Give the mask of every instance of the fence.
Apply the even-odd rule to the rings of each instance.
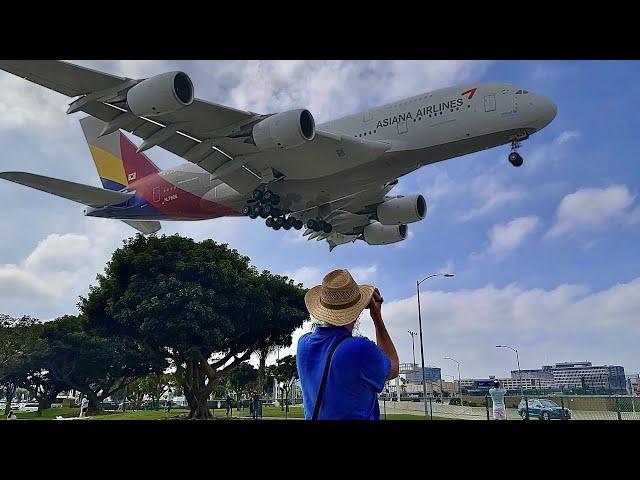
[[[528,395],[524,398],[519,396],[505,397],[507,420],[519,420],[527,418],[527,411],[529,420],[612,420],[616,421],[629,420],[640,420],[640,397],[634,397],[619,395]],[[463,395],[463,405],[459,404],[459,399],[449,400],[445,398],[443,403],[436,402],[435,398],[428,398],[427,414],[437,417],[465,420],[492,420],[492,402],[489,396],[475,396],[471,397]],[[387,413],[403,413],[424,416],[424,405],[422,401],[394,401],[386,400],[384,403]],[[381,397],[380,402],[381,412],[383,408],[383,400]]]

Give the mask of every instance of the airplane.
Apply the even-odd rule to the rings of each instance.
[[[84,204],[87,216],[122,220],[145,235],[159,231],[163,220],[198,220],[238,216],[264,219],[267,226],[275,230],[303,229],[309,240],[326,240],[331,252],[336,246],[361,240],[370,245],[387,245],[407,239],[408,224],[425,219],[428,205],[422,194],[389,196],[399,178],[426,165],[499,146],[510,145],[509,162],[516,167],[523,165],[519,144],[549,124],[557,115],[557,107],[550,99],[508,83],[474,83],[435,90],[317,125],[310,110],[301,108],[268,115],[245,111],[195,98],[193,81],[182,71],[167,72],[143,79],[124,78],[61,61],[1,60],[0,69],[73,98],[66,113],[88,113],[80,122],[104,189],[23,172],[2,172],[1,178]],[[186,163],[162,171],[143,153],[156,145],[185,159]],[[122,131],[138,136],[143,142],[137,147]]]

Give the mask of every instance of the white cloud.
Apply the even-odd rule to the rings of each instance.
[[[514,219],[506,223],[494,225],[488,232],[490,243],[487,251],[492,254],[500,258],[508,255],[520,246],[533,232],[540,225],[540,219],[535,216],[527,216]]]
[[[519,345],[522,368],[536,368],[548,359],[558,362],[585,358],[595,362],[623,365],[637,372],[640,367],[633,345],[640,334],[640,325],[637,321],[637,313],[640,309],[640,277],[624,283],[591,294],[587,286],[563,284],[549,290],[537,289],[526,290],[515,283],[501,288],[490,285],[471,290],[421,292],[422,313],[425,335],[425,352],[427,363],[447,367],[442,357],[453,356],[462,362],[463,376],[504,375],[514,366],[511,357],[505,358],[503,352],[496,352],[495,344],[503,343]],[[401,362],[411,360],[411,345],[405,330],[417,328],[417,307],[416,296],[384,303],[383,318],[398,350]],[[374,326],[363,315],[359,329],[370,338],[375,338]],[[495,365],[503,365],[499,370],[495,371]]]
[[[459,221],[466,221],[483,216],[493,211],[506,204],[515,202],[524,198],[525,194],[520,188],[506,186],[501,178],[495,175],[486,174],[473,178],[467,187],[475,205],[468,210],[463,212],[458,212],[457,217]]]
[[[636,222],[637,211],[631,211],[630,208],[636,199],[625,185],[612,185],[604,188],[580,188],[576,192],[566,195],[561,201],[556,212],[556,221],[547,234],[550,238],[581,231],[593,231],[598,230],[611,223],[617,221]]]
[[[580,137],[580,132],[578,131],[572,130],[574,131],[564,131],[553,140],[553,143],[557,145],[561,145],[566,143],[574,139],[576,139]]]

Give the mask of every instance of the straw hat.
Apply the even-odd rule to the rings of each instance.
[[[339,269],[331,272],[324,277],[322,284],[312,288],[305,294],[305,302],[308,310],[313,317],[324,322],[337,326],[343,326],[354,322],[369,303],[374,291],[374,287],[370,285],[358,285],[347,270]]]

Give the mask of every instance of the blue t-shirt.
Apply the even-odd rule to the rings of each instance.
[[[364,337],[352,337],[342,342],[334,353],[318,418],[330,420],[378,420],[380,416],[379,407],[376,393],[381,392],[391,370],[391,362],[375,343]],[[328,353],[330,348],[337,339],[344,336],[351,337],[351,332],[345,327],[317,327],[314,332],[303,335],[298,341],[296,361],[303,397],[305,418],[311,420]]]

